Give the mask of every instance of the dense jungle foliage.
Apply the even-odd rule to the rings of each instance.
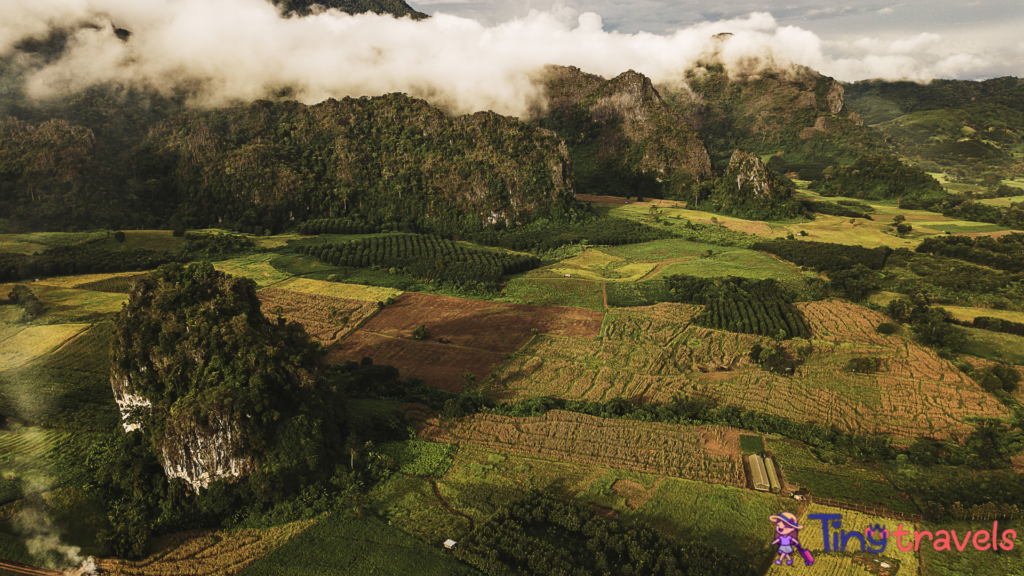
[[[1013,233],[995,238],[984,236],[975,238],[960,236],[935,237],[926,239],[916,248],[917,252],[948,257],[1018,274],[1024,273],[1024,233]]]
[[[833,166],[824,170],[822,179],[812,182],[810,188],[826,196],[843,196],[873,199],[882,199],[908,197],[925,197],[945,194],[939,182],[919,168],[905,164],[893,155],[873,155],[860,158],[849,166]]]
[[[777,239],[755,243],[753,249],[773,254],[803,267],[814,268],[823,272],[831,272],[853,268],[856,264],[860,264],[872,270],[880,270],[885,267],[887,259],[892,252],[892,248],[884,247],[871,249],[862,247],[820,242],[782,239]]]

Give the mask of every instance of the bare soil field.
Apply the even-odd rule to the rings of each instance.
[[[419,293],[406,293],[387,306],[360,330],[394,338],[408,338],[418,326],[423,325],[429,330],[431,340],[479,350],[504,353],[515,352],[531,338],[533,328],[542,333],[583,338],[592,338],[598,335],[603,316],[600,312],[575,308],[506,304]]]
[[[473,445],[496,450],[550,457],[577,463],[605,465],[611,467],[742,487],[746,484],[740,453],[738,430],[717,426],[687,426],[608,419],[568,412],[553,410],[540,417],[517,418],[484,414],[479,414],[454,422],[429,421],[420,434],[432,440]]]
[[[289,320],[302,324],[313,339],[325,346],[329,346],[350,334],[362,322],[377,310],[376,304],[369,301],[334,297],[324,295],[275,289],[263,289],[258,293],[264,315],[272,319],[279,314]]]
[[[359,329],[329,352],[326,359],[328,363],[340,364],[348,360],[359,361],[364,357],[371,357],[375,363],[392,365],[399,369],[403,377],[416,376],[427,384],[452,392],[463,392],[463,374],[470,373],[476,375],[478,381],[483,381],[490,373],[491,368],[506,357],[504,353],[466,348],[437,342],[387,337]]]

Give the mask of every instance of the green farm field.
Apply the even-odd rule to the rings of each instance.
[[[241,572],[242,576],[325,576],[343,570],[345,574],[378,574],[382,576],[471,576],[479,573],[460,563],[437,547],[429,546],[396,528],[372,517],[351,518],[336,514],[326,518]]]

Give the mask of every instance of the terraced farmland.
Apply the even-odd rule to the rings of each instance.
[[[550,457],[571,462],[601,465],[741,487],[746,484],[739,448],[739,432],[733,429],[715,426],[696,427],[606,419],[575,413],[553,410],[540,417],[518,418],[481,414],[448,424],[435,421],[421,434],[434,440],[479,446],[490,449]]]

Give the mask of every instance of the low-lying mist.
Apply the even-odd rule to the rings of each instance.
[[[755,73],[766,66],[785,70],[798,63],[843,80],[883,77],[920,80],[952,76],[986,65],[982,56],[929,51],[942,40],[932,33],[889,43],[867,39],[838,47],[799,27],[780,26],[770,13],[757,13],[731,20],[699,23],[669,35],[606,32],[599,14],[532,11],[528,16],[492,26],[441,13],[422,21],[367,14],[352,16],[330,9],[305,17],[285,17],[266,0],[47,0],[0,0],[4,16],[0,22],[0,56],[25,79],[23,89],[30,98],[47,99],[76,92],[97,84],[140,85],[167,92],[187,86],[192,106],[216,106],[284,93],[308,104],[329,98],[405,92],[458,114],[484,110],[523,117],[539,102],[538,74],[546,64],[572,65],[609,78],[631,68],[661,83],[678,83],[685,72],[715,54],[731,74]],[[27,40],[44,38],[52,30],[74,31],[63,55],[49,62],[16,49]],[[114,33],[115,26],[133,33],[125,42]]]

